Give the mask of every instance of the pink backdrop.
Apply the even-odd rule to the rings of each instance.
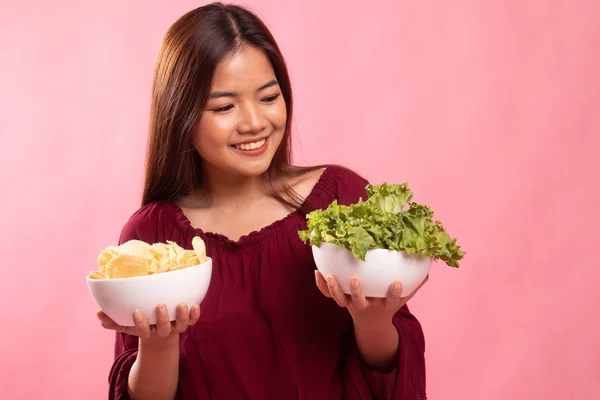
[[[600,266],[595,256],[600,218],[600,170],[597,153],[600,148],[600,3],[593,1],[500,0],[481,2],[463,0],[377,1],[366,4],[320,0],[266,1],[249,2],[270,24],[289,60],[295,91],[298,160],[306,163],[337,162],[352,166],[373,181],[409,181],[418,201],[428,203],[468,253],[460,271],[436,264],[428,284],[411,304],[423,324],[427,338],[428,394],[434,400],[592,399],[600,393],[600,340],[598,316]],[[195,1],[84,1],[64,0],[51,2],[3,1],[0,6],[0,90],[1,280],[0,376],[3,399],[100,399],[106,396],[108,371],[111,364],[113,335],[100,329],[84,280],[100,249],[116,241],[123,223],[139,204],[152,70],[161,36],[177,17],[200,3]]]

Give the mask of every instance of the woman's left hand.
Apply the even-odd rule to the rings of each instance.
[[[333,298],[340,307],[346,307],[350,313],[354,321],[355,326],[367,327],[379,325],[382,323],[391,322],[393,315],[412,298],[421,287],[427,282],[429,276],[428,274],[424,280],[417,289],[407,296],[401,298],[402,290],[402,282],[396,281],[391,284],[386,298],[368,298],[363,294],[361,281],[356,277],[351,278],[350,283],[350,295],[344,294],[334,275],[329,275],[325,278],[318,270],[315,270],[316,283],[321,292],[327,297]]]

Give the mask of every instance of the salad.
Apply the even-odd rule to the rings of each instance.
[[[433,213],[428,206],[412,202],[413,194],[406,183],[400,184],[390,184],[384,183],[380,185],[367,185],[368,200],[364,201],[360,199],[357,203],[347,206],[341,205],[335,200],[324,210],[315,210],[307,214],[307,230],[298,231],[301,240],[313,246],[319,246],[323,242],[330,243],[348,249],[359,259],[364,261],[368,249],[385,249],[398,251],[444,261],[448,266],[459,268],[459,262],[465,254],[457,244],[455,238],[450,237],[440,222],[433,220]]]

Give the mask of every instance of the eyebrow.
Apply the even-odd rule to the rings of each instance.
[[[218,91],[216,92],[212,92],[209,97],[211,99],[219,98],[224,97],[234,97],[238,96],[238,93],[234,92],[226,92]],[[268,82],[257,89],[257,93],[263,90],[273,86],[278,85],[278,81],[274,79]]]

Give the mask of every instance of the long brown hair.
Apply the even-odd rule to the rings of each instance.
[[[195,9],[180,17],[167,31],[157,58],[153,83],[150,125],[142,206],[158,200],[174,201],[189,194],[193,189],[200,187],[203,175],[201,159],[192,144],[192,139],[208,98],[215,69],[225,56],[243,45],[251,45],[263,51],[271,62],[287,107],[287,121],[282,141],[265,176],[266,187],[270,195],[291,208],[299,208],[304,200],[289,186],[287,177],[300,175],[319,168],[320,166],[302,168],[291,165],[291,133],[293,104],[291,84],[285,61],[275,40],[266,26],[255,14],[239,6],[213,3]]]

